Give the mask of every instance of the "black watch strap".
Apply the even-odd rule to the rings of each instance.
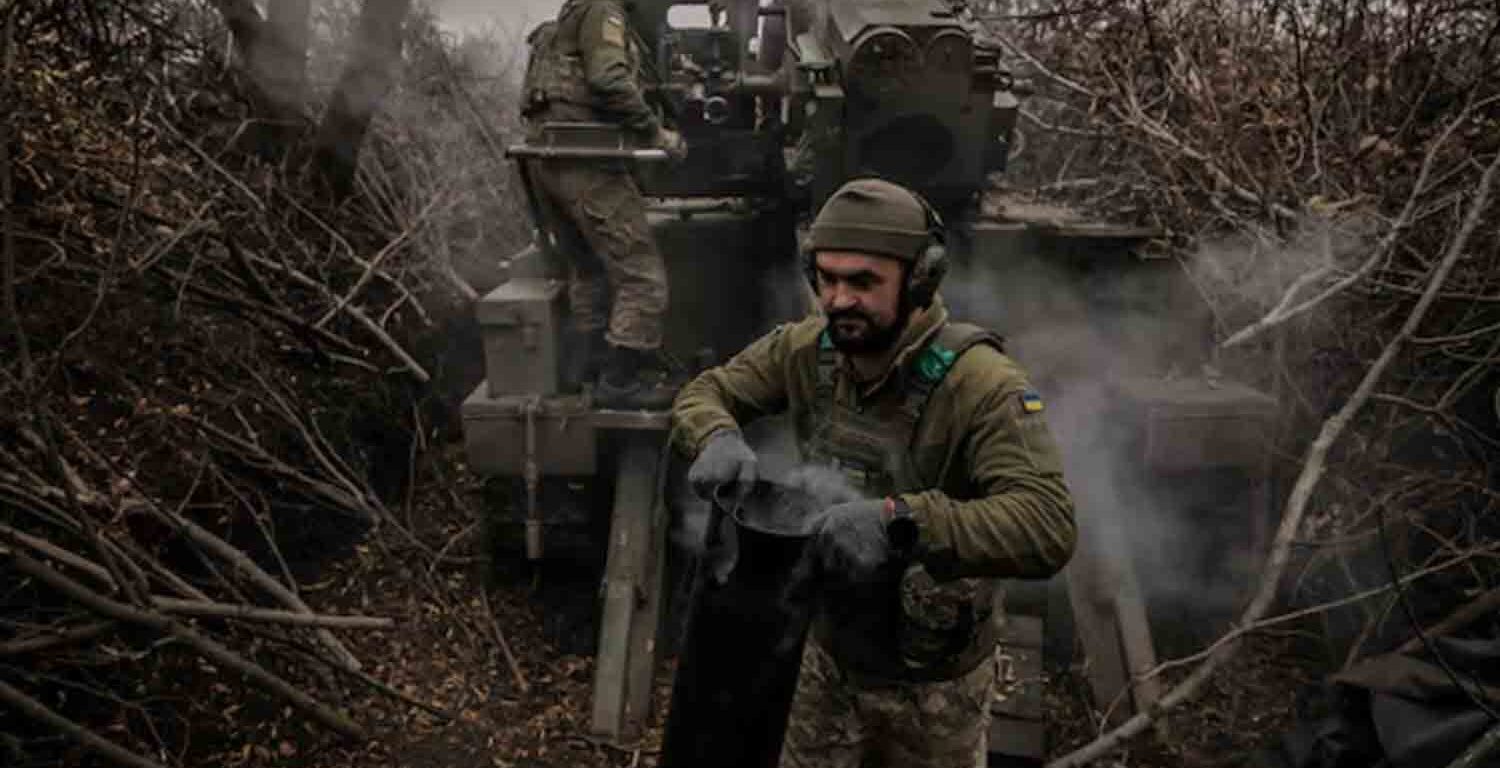
[[[919,538],[920,530],[913,516],[913,511],[909,504],[898,497],[892,497],[887,500],[888,517],[885,526],[886,537],[892,550],[904,557],[909,557],[915,554]]]

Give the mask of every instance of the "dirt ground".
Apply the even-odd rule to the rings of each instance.
[[[427,552],[401,551],[367,541],[336,565],[314,593],[325,609],[394,617],[394,630],[345,634],[368,672],[410,700],[402,700],[367,687],[344,706],[373,733],[369,743],[352,744],[305,732],[284,710],[260,722],[263,733],[243,739],[254,745],[223,753],[213,762],[225,765],[301,765],[319,768],[398,766],[417,768],[656,766],[670,688],[671,662],[665,663],[658,677],[652,728],[638,744],[610,745],[588,736],[597,566],[589,560],[587,537],[538,573],[525,568],[515,542],[482,537],[466,505],[485,497],[476,478],[460,475],[459,481],[422,508],[427,517],[412,521],[411,531],[428,544]],[[1208,692],[1154,733],[1098,764],[1108,766],[1225,768],[1247,764],[1251,753],[1291,725],[1297,694],[1314,679],[1315,659],[1299,654],[1294,637],[1253,636]],[[1050,751],[1055,757],[1090,740],[1098,731],[1097,713],[1090,708],[1080,667],[1052,673],[1046,684]],[[502,637],[517,661],[513,672],[498,639]],[[412,704],[415,700],[451,715],[448,720]],[[442,542],[444,559],[435,562],[432,542]],[[498,549],[500,561],[493,568],[484,550]]]

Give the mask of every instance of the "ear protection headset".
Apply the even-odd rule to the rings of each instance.
[[[912,197],[923,212],[926,237],[908,266],[906,283],[904,289],[911,306],[924,309],[930,306],[938,288],[949,268],[946,249],[945,225],[937,212],[923,196],[914,191],[904,188]],[[803,265],[806,277],[813,290],[814,294],[818,293],[816,255],[811,246],[811,234],[801,244]]]

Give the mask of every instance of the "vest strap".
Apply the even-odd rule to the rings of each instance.
[[[906,380],[906,395],[901,408],[911,428],[908,444],[915,440],[917,426],[933,393],[962,355],[975,346],[985,343],[1003,352],[1004,340],[997,334],[974,324],[949,322],[942,327],[925,349],[917,355],[904,373]]]

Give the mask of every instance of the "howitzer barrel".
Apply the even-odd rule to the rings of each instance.
[[[813,614],[810,562],[803,557],[811,536],[803,530],[819,506],[809,494],[761,480],[736,509],[718,505],[714,517],[734,520],[733,540],[710,545],[698,566],[687,635],[680,654],[663,745],[663,768],[702,766],[773,768],[778,762],[799,670],[802,649]],[[724,574],[727,559],[733,558],[732,567]],[[710,538],[717,526],[710,524]]]

